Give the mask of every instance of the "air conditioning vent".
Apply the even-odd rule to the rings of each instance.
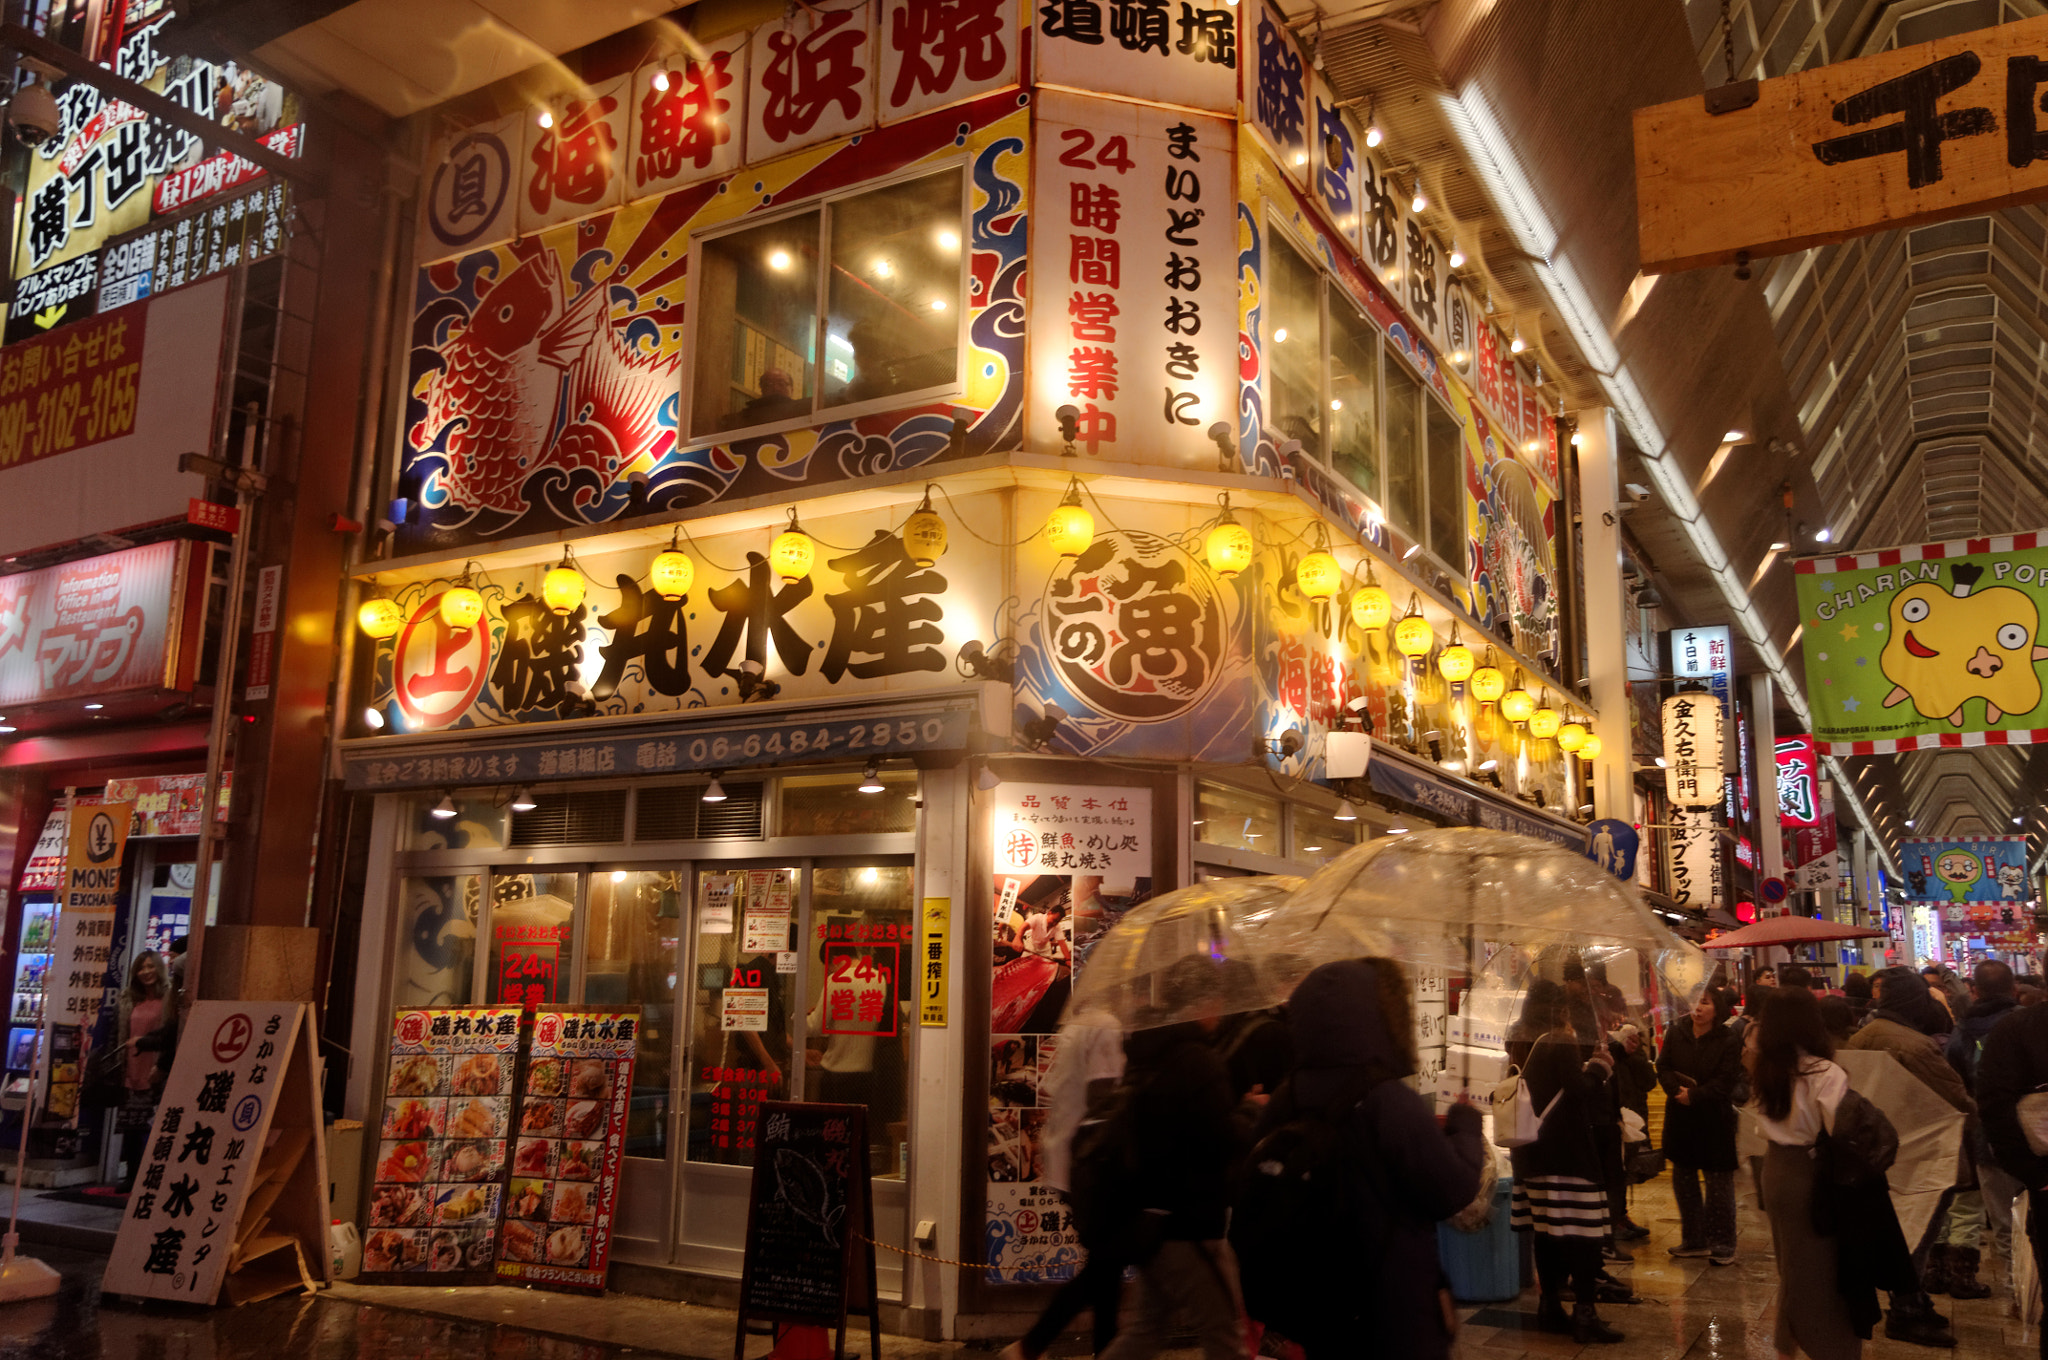
[[[537,847],[624,842],[627,791],[621,788],[560,793],[537,793],[537,806],[530,812],[513,812],[510,841],[512,847]]]
[[[718,803],[702,802],[703,784],[642,788],[638,794],[635,822],[636,842],[683,840],[753,840],[762,838],[763,784],[723,780],[727,799]]]

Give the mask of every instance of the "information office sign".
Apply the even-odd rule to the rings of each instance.
[[[602,1294],[606,1283],[619,1178],[638,1046],[638,1010],[573,1008],[542,1010],[536,1014],[513,1158],[513,1176],[497,1269],[500,1280]]]

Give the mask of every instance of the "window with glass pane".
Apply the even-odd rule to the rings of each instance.
[[[680,871],[605,871],[592,877],[586,913],[585,1004],[636,1008],[639,1017],[638,1042],[626,1136],[627,1155],[658,1157],[666,1156],[671,1060],[675,1047],[674,1005],[679,936],[688,889]]]
[[[1332,291],[1330,370],[1331,404],[1331,460],[1332,468],[1376,502],[1382,498],[1379,451],[1379,333],[1351,304]]]
[[[705,241],[696,275],[691,281],[691,308],[699,319],[691,432],[698,436],[808,416],[815,391],[820,213],[810,212]]]
[[[453,817],[435,817],[432,810],[444,796],[438,791],[406,798],[399,833],[399,849],[412,851],[453,849],[469,851],[505,848],[511,813],[492,790],[476,795],[459,792],[449,795],[457,810]]]
[[[962,170],[955,169],[831,203],[829,303],[823,361],[824,406],[836,406],[950,385],[957,380],[963,189]]]
[[[690,1021],[687,1157],[692,1161],[751,1166],[760,1101],[795,1098],[803,1093],[792,1079],[794,972],[781,971],[778,958],[793,949],[798,902],[798,871],[790,868],[698,870],[690,910],[696,938]]]
[[[1428,463],[1428,544],[1432,552],[1443,562],[1462,573],[1466,563],[1463,502],[1464,496],[1462,427],[1453,413],[1439,401],[1425,399],[1427,414],[1426,442]]]
[[[1277,857],[1283,853],[1279,835],[1280,806],[1277,800],[1248,793],[1231,786],[1204,782],[1197,785],[1196,814],[1199,824],[1195,828],[1197,841],[1204,844],[1251,851]]]
[[[795,836],[900,833],[915,831],[917,774],[910,770],[893,770],[880,773],[881,792],[860,793],[865,776],[854,772],[804,776],[788,776],[779,781],[780,835]]]
[[[806,1022],[806,1099],[867,1106],[871,1170],[880,1177],[900,1176],[906,1154],[909,993],[901,982],[916,939],[910,865],[813,869]]]
[[[1422,404],[1425,399],[1421,383],[1409,367],[1406,359],[1390,346],[1385,349],[1385,462],[1388,491],[1387,508],[1390,519],[1404,532],[1422,541],[1426,536],[1425,501],[1425,472],[1422,453]]]
[[[470,873],[403,878],[400,884],[399,940],[393,1001],[397,1007],[448,1007],[472,1005],[474,964],[480,897],[480,875]]]
[[[1323,457],[1322,336],[1319,273],[1283,239],[1274,234],[1267,280],[1266,306],[1272,423],[1285,438],[1298,439],[1312,456]]]
[[[1297,805],[1292,809],[1293,823],[1293,852],[1291,858],[1300,863],[1319,866],[1333,859],[1357,842],[1357,821],[1341,821],[1317,809]]]
[[[518,1004],[528,1008],[569,1003],[572,979],[574,919],[581,875],[574,873],[494,872],[490,878],[491,908],[486,925],[490,935],[485,982],[486,1004]]]

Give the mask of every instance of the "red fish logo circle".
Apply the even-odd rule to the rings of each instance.
[[[429,594],[417,607],[396,641],[393,670],[396,699],[413,730],[436,730],[453,724],[478,699],[488,668],[489,640],[487,619],[465,629],[453,629],[440,617],[440,594]]]

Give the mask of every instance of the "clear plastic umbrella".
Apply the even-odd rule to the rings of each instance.
[[[1288,954],[1266,928],[1280,904],[1304,885],[1301,879],[1286,875],[1213,880],[1170,892],[1132,909],[1090,947],[1068,1003],[1068,1014],[1107,1013],[1127,1031],[1269,1007],[1281,1003],[1314,964]]]

